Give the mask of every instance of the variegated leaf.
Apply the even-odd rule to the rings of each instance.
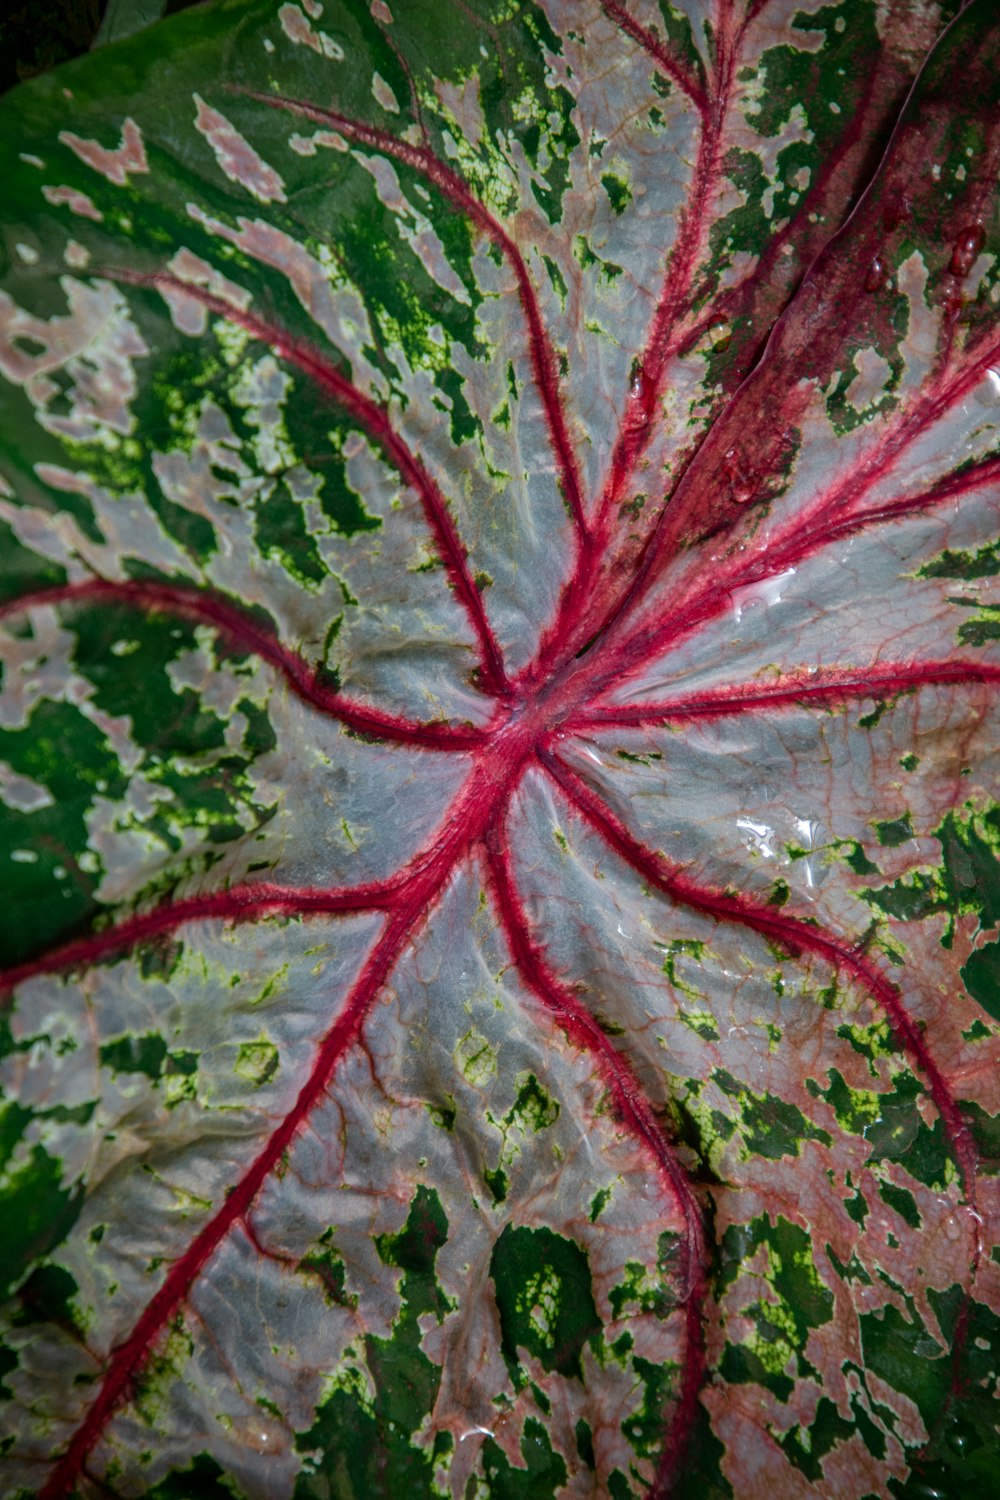
[[[0,250],[0,877],[3,883],[0,1162],[4,1496],[312,1500],[413,1494],[501,1500],[677,1495],[772,1500],[990,1496],[997,1463],[1000,902],[998,521],[1000,34],[990,0],[441,0],[217,0],[13,92],[0,106],[6,196]]]

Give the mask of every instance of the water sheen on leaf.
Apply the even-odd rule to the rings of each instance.
[[[216,0],[19,88],[0,104],[4,191],[0,302],[0,1490],[5,1497],[542,1500],[585,1496],[778,1500],[992,1496],[998,1441],[1000,1094],[1000,600],[999,27],[988,0]]]

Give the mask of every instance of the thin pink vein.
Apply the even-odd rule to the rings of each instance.
[[[127,953],[141,943],[170,934],[186,923],[216,920],[235,925],[283,914],[288,916],[359,913],[386,909],[398,893],[401,883],[398,879],[343,888],[287,887],[263,882],[238,884],[225,890],[178,899],[62,945],[37,958],[0,971],[0,1002],[25,981],[44,975],[86,968],[112,955]]]
[[[666,1495],[682,1464],[705,1371],[705,1353],[702,1321],[707,1285],[708,1251],[702,1212],[689,1181],[671,1149],[633,1071],[565,983],[554,974],[531,936],[528,918],[512,875],[505,831],[498,823],[486,833],[485,844],[494,897],[508,945],[519,972],[558,1026],[595,1060],[620,1118],[648,1150],[685,1224],[684,1308],[685,1350],[677,1400],[663,1447],[651,1496],[656,1500]]]
[[[128,1399],[164,1327],[180,1308],[196,1278],[238,1220],[246,1224],[249,1208],[327,1088],[342,1057],[352,1044],[411,935],[437,902],[451,875],[496,820],[525,766],[528,750],[525,734],[515,726],[500,736],[497,744],[481,750],[474,769],[453,803],[437,837],[411,860],[393,881],[344,892],[316,891],[318,904],[343,901],[342,911],[385,909],[387,924],[327,1033],[318,1044],[313,1066],[292,1108],[214,1214],[170,1270],[123,1343],[114,1350],[95,1399],[39,1493],[38,1500],[64,1500],[73,1493],[88,1455],[122,1402]],[[107,937],[108,952],[121,940],[126,923]],[[180,903],[164,910],[176,914]],[[304,893],[294,892],[297,904]]]
[[[360,732],[422,748],[454,751],[473,748],[483,740],[482,730],[439,722],[421,723],[360,704],[321,683],[317,671],[244,612],[215,593],[190,586],[149,581],[122,581],[94,579],[35,590],[0,604],[0,618],[46,606],[113,601],[147,612],[162,612],[212,625],[242,649],[260,658],[277,671],[290,689],[308,705]]]
[[[573,521],[579,545],[585,554],[588,549],[589,535],[576,452],[568,431],[561,392],[557,357],[541,313],[535,288],[519,245],[476,196],[461,177],[426,145],[413,145],[364,122],[296,99],[235,87],[232,91],[276,109],[282,109],[334,129],[347,139],[395,158],[426,178],[500,250],[513,271],[528,332],[528,344],[537,393],[541,402],[558,469],[563,496]]]
[[[541,762],[590,827],[647,881],[679,903],[713,918],[731,921],[775,941],[794,952],[806,951],[819,957],[862,985],[884,1012],[896,1036],[927,1081],[929,1091],[949,1137],[962,1178],[968,1205],[975,1216],[977,1152],[970,1132],[953,1095],[923,1037],[891,982],[862,954],[808,923],[758,904],[747,896],[702,886],[659,853],[644,847],[585,781],[549,750],[539,751]],[[981,1236],[977,1233],[972,1270],[975,1275],[981,1253]]]
[[[315,1061],[294,1105],[221,1206],[174,1265],[141,1314],[128,1338],[115,1349],[99,1390],[84,1419],[41,1490],[37,1500],[61,1500],[75,1491],[82,1465],[118,1406],[131,1394],[136,1379],[149,1357],[153,1343],[187,1296],[191,1286],[236,1222],[244,1218],[252,1203],[323,1092],[340,1059],[356,1037],[371,1004],[399,956],[418,914],[406,908],[392,916],[338,1017],[317,1049]]]
[[[708,110],[708,98],[703,84],[670,49],[668,44],[648,28],[642,26],[618,0],[600,0],[602,10],[621,30],[647,52],[660,70],[674,81],[688,97],[703,116]]]
[[[669,253],[661,291],[648,331],[636,376],[621,420],[602,493],[593,522],[593,547],[579,556],[570,584],[563,590],[557,615],[542,641],[535,659],[520,676],[524,683],[537,683],[552,666],[570,637],[577,648],[588,633],[593,603],[603,595],[594,585],[600,568],[610,563],[612,575],[628,564],[627,558],[610,559],[620,504],[657,426],[668,363],[684,342],[684,316],[687,310],[713,189],[717,185],[718,161],[731,84],[732,64],[721,67],[718,95],[701,110],[699,145],[692,175],[692,194],[681,214],[676,239]],[[619,607],[617,603],[606,613],[613,615]]]
[[[813,704],[831,708],[864,699],[881,699],[928,686],[983,682],[1000,682],[1000,665],[964,659],[937,662],[883,663],[867,668],[828,671],[804,669],[761,683],[749,683],[741,688],[724,687],[701,695],[689,694],[659,701],[592,707],[566,719],[562,727],[572,732],[601,727],[652,725],[695,719],[711,719],[761,710]]]
[[[465,610],[478,642],[481,667],[481,686],[489,692],[506,697],[509,687],[500,650],[469,569],[463,545],[445,498],[421,459],[415,455],[393,426],[386,408],[361,392],[323,353],[276,326],[193,284],[163,272],[141,273],[117,267],[101,269],[93,273],[110,280],[187,296],[278,351],[346,409],[386,453],[402,477],[417,492],[451,586]]]
[[[1000,480],[1000,458],[991,457],[916,494],[905,495],[863,511],[857,506],[874,483],[884,480],[920,432],[919,421],[912,417],[896,433],[885,439],[870,459],[818,496],[806,515],[794,518],[788,525],[744,554],[733,553],[731,569],[721,562],[714,567],[711,585],[699,586],[670,607],[632,625],[625,639],[620,639],[652,582],[652,552],[648,554],[635,580],[611,614],[603,647],[608,659],[595,669],[595,691],[652,661],[698,627],[731,607],[731,591],[800,565],[832,543],[853,536],[880,523],[898,521]],[[982,359],[949,388],[952,401],[964,397],[982,372]]]

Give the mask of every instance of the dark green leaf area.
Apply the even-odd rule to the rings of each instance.
[[[705,82],[704,64],[696,43],[691,21],[688,16],[680,7],[676,7],[667,0],[659,0],[658,8],[661,26],[673,49],[674,55],[683,60],[692,75],[701,83]],[[710,22],[706,21],[702,24],[710,33]]]
[[[320,1406],[313,1427],[297,1439],[297,1446],[305,1455],[294,1493],[296,1500],[365,1500],[365,1496],[391,1500],[400,1495],[429,1495],[433,1471],[431,1452],[411,1445],[409,1431],[400,1427],[395,1419],[393,1398],[373,1396],[359,1371],[354,1385],[337,1388]]]
[[[699,1098],[710,1085],[698,1079],[685,1078],[669,1101],[669,1124],[672,1139],[689,1147],[696,1153],[701,1181],[720,1181],[714,1163],[718,1155],[720,1144],[730,1140],[737,1129],[731,1113],[725,1113],[719,1108],[705,1108]]]
[[[330,1226],[320,1237],[316,1249],[302,1258],[297,1269],[318,1281],[323,1289],[326,1300],[330,1305],[344,1307],[356,1307],[358,1298],[347,1290],[345,1262],[333,1247],[334,1228]]]
[[[863,846],[860,842],[855,840],[840,846],[847,851],[843,855],[845,861],[854,872],[860,875],[872,874],[877,875],[881,873],[877,864],[873,863],[867,856]]]
[[[13,1400],[14,1392],[5,1382],[4,1378],[18,1368],[19,1362],[17,1354],[0,1340],[0,1401]],[[0,1457],[5,1452],[7,1440],[0,1439]]]
[[[297,381],[284,408],[283,415],[289,445],[307,471],[319,480],[318,500],[320,509],[334,531],[345,537],[381,528],[382,519],[366,509],[363,496],[351,485],[344,449],[356,429],[330,405],[316,400],[313,388]]]
[[[805,1085],[813,1097],[822,1097],[832,1108],[842,1129],[863,1137],[868,1147],[868,1161],[872,1164],[887,1161],[898,1162],[915,1180],[942,1190],[946,1184],[949,1147],[943,1125],[938,1116],[930,1126],[925,1123],[918,1108],[918,1101],[924,1093],[922,1083],[908,1071],[895,1074],[892,1091],[856,1090],[849,1087],[837,1069],[830,1069],[827,1075],[830,1085],[824,1090],[811,1078]]]
[[[473,358],[482,357],[472,307],[441,288],[416,255],[401,257],[398,216],[382,204],[367,172],[355,191],[359,202],[353,216],[338,218],[337,235],[339,253],[347,272],[363,300],[377,337],[377,348],[365,350],[391,382],[401,377],[390,350],[397,346],[410,367],[436,370],[442,365],[442,349],[435,330],[441,329],[447,339],[461,345]],[[447,395],[458,399],[453,418],[467,431],[478,430],[453,369],[437,384],[450,387]],[[409,179],[409,201],[426,207],[415,186],[425,186],[421,175],[400,167],[398,175],[404,192]],[[452,242],[469,234],[464,226],[450,234]],[[407,267],[401,275],[401,258]]]
[[[724,1288],[736,1281],[749,1261],[758,1269],[767,1291],[745,1313],[756,1324],[752,1334],[738,1344],[727,1344],[720,1369],[725,1378],[734,1383],[761,1383],[782,1400],[788,1400],[796,1382],[788,1372],[791,1361],[800,1377],[817,1374],[803,1353],[811,1332],[832,1320],[834,1296],[819,1277],[813,1258],[810,1238],[805,1230],[780,1216],[774,1220],[763,1214],[744,1225],[731,1225],[725,1232],[721,1248],[720,1288]]]
[[[735,254],[763,254],[776,225],[795,216],[810,189],[814,187],[844,131],[844,122],[855,114],[881,46],[876,26],[876,7],[868,0],[832,6],[797,16],[792,26],[804,32],[801,48],[791,44],[768,49],[759,63],[768,84],[746,110],[748,123],[764,141],[778,136],[795,110],[805,115],[809,129],[778,152],[771,181],[765,176],[759,156],[749,150],[732,150],[722,165],[733,184],[745,197],[743,204],[718,221],[711,231],[713,281]]]
[[[622,1430],[640,1457],[654,1458],[662,1446],[664,1433],[667,1429],[670,1406],[677,1394],[677,1368],[669,1364],[654,1364],[635,1354],[632,1358],[632,1367],[641,1385],[643,1395],[642,1404],[628,1415],[622,1423]],[[629,1489],[622,1494],[632,1494]]]
[[[75,1279],[65,1268],[53,1264],[46,1264],[37,1267],[20,1287],[18,1293],[19,1309],[12,1320],[20,1327],[46,1322],[54,1323],[72,1332],[82,1332],[78,1311],[73,1302],[80,1289]]]
[[[271,748],[276,741],[265,711],[248,700],[249,714],[241,703],[242,743],[194,688],[173,675],[191,667],[195,683],[223,665],[236,676],[252,672],[252,667],[227,661],[222,643],[207,647],[194,623],[121,605],[74,610],[75,666],[92,690],[91,702],[104,713],[127,720],[142,757],[139,769],[146,780],[161,785],[171,796],[158,798],[144,817],[132,812],[124,815],[172,852],[189,842],[188,829],[211,845],[229,842],[268,820],[274,810],[255,804],[245,771],[254,755]],[[191,666],[191,656],[203,652],[204,666]]]
[[[792,32],[802,32],[802,45],[782,45],[765,51],[758,67],[758,76],[766,76],[767,86],[747,118],[760,136],[775,138],[797,108],[804,110],[809,120],[810,140],[795,145],[812,147],[810,155],[800,159],[809,166],[822,162],[829,146],[842,133],[843,124],[829,107],[831,102],[838,103],[841,113],[854,114],[870,78],[871,68],[880,51],[876,7],[870,0],[846,0],[807,12],[800,12],[792,22]],[[787,216],[788,208],[774,215],[779,219]]]
[[[483,1178],[492,1195],[495,1204],[501,1203],[506,1200],[508,1189],[508,1177],[501,1167],[494,1170],[487,1169],[483,1172]]]
[[[522,1347],[539,1360],[544,1369],[582,1380],[581,1352],[586,1342],[602,1331],[594,1299],[587,1253],[578,1244],[544,1227],[536,1229],[507,1225],[495,1245],[489,1267],[495,1287],[501,1332],[501,1350],[515,1388],[520,1389],[528,1379],[521,1366],[517,1348]]]
[[[885,847],[898,847],[914,837],[910,815],[908,811],[902,817],[882,822],[875,822],[874,827],[879,843]]]
[[[891,1388],[908,1396],[914,1401],[928,1430],[932,1430],[949,1392],[951,1381],[951,1362],[946,1353],[928,1331],[916,1311],[911,1299],[907,1298],[908,1317],[893,1304],[858,1316],[865,1367],[884,1380]]]
[[[974,552],[946,549],[932,561],[918,570],[918,576],[928,578],[954,578],[969,580],[1000,575],[1000,542],[995,542],[978,549]]]
[[[437,1454],[413,1440],[435,1405],[441,1372],[422,1351],[419,1318],[431,1312],[440,1320],[452,1307],[436,1281],[434,1265],[437,1252],[447,1239],[447,1220],[436,1191],[419,1185],[412,1201],[406,1224],[397,1234],[377,1236],[375,1245],[382,1261],[403,1271],[398,1287],[401,1306],[390,1339],[364,1338],[364,1365],[350,1366],[318,1411],[312,1429],[297,1438],[297,1448],[307,1456],[295,1492],[296,1500],[325,1500],[332,1494],[345,1497],[383,1496],[390,1500],[399,1495],[429,1493]],[[323,1257],[310,1257],[306,1269],[319,1272],[333,1294],[327,1298],[344,1306],[343,1270],[326,1245]]]
[[[577,1454],[583,1464],[592,1471],[596,1468],[596,1459],[593,1444],[593,1433],[590,1425],[584,1418],[580,1418],[575,1425],[575,1433]]]
[[[733,1107],[738,1110],[737,1123],[742,1132],[747,1152],[773,1160],[786,1156],[798,1156],[802,1143],[807,1140],[815,1140],[826,1146],[832,1145],[832,1138],[828,1132],[808,1121],[798,1107],[771,1094],[755,1095],[723,1069],[715,1069],[712,1077],[725,1096],[734,1101]]]
[[[668,1231],[659,1235],[656,1275],[653,1279],[648,1278],[647,1268],[637,1261],[626,1261],[624,1281],[609,1290],[609,1299],[615,1319],[637,1311],[665,1319],[676,1305],[677,1299],[671,1276],[676,1274],[676,1263],[682,1248],[680,1238],[676,1233]]]
[[[937,912],[947,912],[951,918],[942,942],[951,947],[956,916],[976,914],[982,927],[994,927],[1000,920],[1000,809],[993,807],[962,819],[950,812],[933,834],[941,845],[942,861],[935,870],[918,870],[882,887],[860,891],[861,899],[900,921],[920,920]],[[881,843],[888,844],[898,835],[897,843],[911,837],[909,820],[901,819],[877,825]]]
[[[492,1438],[488,1438],[483,1447],[482,1462],[490,1500],[550,1500],[567,1481],[567,1468],[561,1456],[553,1451],[544,1427],[536,1418],[528,1418],[525,1423],[520,1446],[524,1467],[512,1465],[501,1448]],[[483,1493],[473,1477],[467,1490],[468,1497]]]
[[[48,1154],[29,1129],[35,1120],[43,1120],[46,1116],[13,1103],[0,1104],[0,1299],[16,1287],[32,1264],[44,1258],[65,1238],[78,1216],[84,1199],[79,1186],[63,1186],[61,1162]],[[54,1118],[68,1118],[69,1111],[57,1108],[46,1113]],[[82,1112],[89,1117],[90,1105]]]
[[[993,941],[974,951],[960,971],[966,991],[995,1019],[1000,1020],[1000,941]]]
[[[885,1203],[899,1214],[911,1229],[920,1229],[922,1221],[915,1198],[909,1190],[889,1182],[882,1182],[879,1187],[879,1195]]]
[[[92,894],[97,872],[96,861],[88,871],[80,863],[87,850],[86,814],[95,796],[121,797],[126,785],[119,761],[103,732],[72,703],[40,701],[22,729],[0,729],[0,759],[23,781],[17,806],[9,788],[0,802],[0,873],[5,893],[4,921],[0,926],[0,964],[13,964],[85,923],[98,908]]]
[[[856,1425],[840,1415],[834,1402],[824,1395],[819,1401],[812,1421],[806,1429],[798,1425],[783,1433],[773,1433],[789,1459],[806,1478],[813,1482],[824,1479],[822,1461],[842,1441],[852,1437]]]
[[[957,635],[960,644],[975,647],[983,646],[1000,638],[1000,610],[994,606],[983,605],[979,616],[961,623]]]
[[[198,650],[197,627],[183,619],[105,603],[99,607],[75,610],[71,621],[76,638],[74,658],[77,671],[94,687],[93,704],[114,717],[130,717],[135,738],[153,751],[163,746],[166,753],[189,757],[220,749],[225,743],[222,720],[202,707],[191,687],[176,688],[169,671],[184,654]]]
[[[890,1480],[889,1488],[896,1500],[926,1500],[934,1495],[946,1500],[992,1500],[996,1492],[995,1432],[1000,1350],[1000,1321],[994,1312],[977,1302],[967,1303],[964,1291],[956,1284],[942,1293],[930,1288],[928,1296],[948,1343],[952,1343],[959,1317],[968,1317],[958,1376],[957,1392],[937,1414],[930,1428],[931,1441],[915,1460],[912,1474],[905,1482]]]
[[[101,1046],[100,1063],[118,1075],[142,1075],[154,1083],[166,1078],[168,1103],[173,1104],[184,1098],[193,1097],[195,1090],[194,1078],[198,1070],[198,1053],[184,1050],[170,1052],[164,1039],[155,1033],[124,1036]]]
[[[174,1471],[146,1493],[146,1500],[233,1500],[234,1490],[224,1471],[213,1458],[204,1453],[199,1455],[184,1469]]]
[[[518,1077],[519,1091],[509,1111],[498,1120],[488,1113],[488,1120],[502,1133],[503,1141],[497,1168],[484,1170],[483,1176],[496,1204],[505,1201],[509,1188],[509,1177],[506,1169],[520,1152],[520,1142],[529,1132],[538,1133],[552,1126],[558,1118],[561,1109],[557,1100],[553,1100],[532,1072]]]
[[[0,555],[3,559],[4,569],[0,581],[0,604],[21,597],[32,591],[65,583],[65,570],[49,559],[31,550],[18,541],[14,530],[7,521],[0,520]]]
[[[1000,1176],[1000,1115],[991,1115],[975,1101],[966,1101],[960,1106],[976,1146],[978,1159],[977,1167],[980,1174],[987,1176]]]
[[[575,100],[564,86],[551,81],[550,59],[562,53],[562,43],[553,30],[542,6],[527,0],[501,8],[480,0],[466,8],[481,19],[479,24],[457,22],[456,13],[448,6],[427,7],[422,0],[404,0],[393,10],[398,24],[420,40],[424,80],[433,105],[439,79],[449,79],[463,87],[471,75],[477,75],[486,128],[484,137],[494,143],[514,138],[532,166],[531,189],[551,225],[561,220],[562,200],[570,179],[570,158],[581,140],[574,121]],[[495,169],[486,155],[467,168],[467,174],[482,197],[494,197],[499,186]],[[435,142],[439,154],[447,157],[443,138]],[[447,115],[437,121],[439,130],[448,130]],[[489,47],[482,47],[484,35],[489,37]],[[515,208],[513,197],[507,208]]]
[[[698,1402],[693,1413],[687,1446],[686,1459],[677,1492],[679,1496],[689,1496],[698,1500],[734,1500],[732,1487],[723,1471],[722,1464],[725,1454],[724,1445],[714,1433],[706,1408]]]
[[[314,538],[307,529],[302,506],[285,481],[266,485],[253,504],[255,537],[261,555],[276,562],[297,582],[307,588],[318,588],[329,576],[329,571],[322,560]]]

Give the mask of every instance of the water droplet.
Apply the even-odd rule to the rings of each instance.
[[[733,591],[731,596],[736,624],[741,623],[746,612],[756,604],[766,607],[773,606],[781,602],[791,580],[796,574],[796,569],[792,567],[781,572],[761,579]]]
[[[955,1241],[962,1237],[962,1226],[957,1214],[952,1213],[948,1215],[944,1221],[943,1226],[945,1235],[950,1241]]]
[[[874,293],[881,289],[887,279],[887,275],[885,263],[879,254],[876,254],[871,261],[864,285],[865,292]]]
[[[720,469],[722,482],[726,484],[730,500],[739,505],[749,504],[756,496],[758,487],[758,476],[745,466],[739,450],[735,446],[726,450]]]
[[[773,844],[776,834],[775,829],[766,824],[746,817],[736,819],[736,825],[745,836],[740,840],[746,848],[765,858],[777,858]]]
[[[988,408],[992,408],[1000,405],[1000,370],[990,367],[985,371],[983,380],[976,387],[973,393],[973,398],[978,405]]]
[[[629,410],[627,418],[628,424],[633,428],[645,426],[649,419],[647,404],[649,396],[649,387],[641,363],[637,363],[633,367],[634,372],[629,394]]]
[[[961,230],[955,242],[949,267],[949,271],[952,275],[963,278],[967,276],[982,248],[985,238],[985,232],[982,225],[968,225]]]
[[[796,817],[795,822],[796,832],[804,848],[810,850],[816,849],[820,845],[822,838],[822,826],[820,822],[813,819]]]

